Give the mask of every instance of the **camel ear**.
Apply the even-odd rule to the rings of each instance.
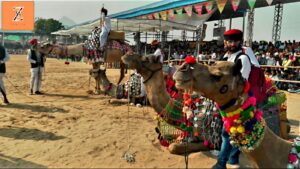
[[[242,73],[240,72],[242,68],[242,63],[240,59],[238,59],[235,63],[233,67],[233,75],[236,76],[240,74]]]

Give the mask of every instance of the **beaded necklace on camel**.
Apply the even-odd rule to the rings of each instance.
[[[250,93],[250,96],[244,103],[240,108],[232,112],[226,113],[221,111],[233,105],[237,100],[232,100],[224,106],[218,106],[226,131],[230,134],[230,143],[246,151],[250,151],[255,149],[260,143],[264,135],[264,129],[265,123],[262,118],[262,111],[256,110],[256,98],[252,96],[249,91],[250,87],[249,81],[245,81],[244,94],[246,93]],[[185,62],[191,65],[195,64],[196,62],[195,58],[191,57],[185,58]]]

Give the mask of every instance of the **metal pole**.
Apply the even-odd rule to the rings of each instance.
[[[243,34],[243,38],[244,40],[245,30],[245,20],[246,12],[243,12],[243,29],[242,27],[243,32],[244,36]]]
[[[4,32],[2,30],[2,45],[4,48]]]
[[[147,55],[147,31],[145,34],[145,55]]]
[[[169,45],[168,58],[168,65],[170,63],[171,51],[171,46]]]
[[[229,29],[233,28],[232,27],[232,17],[230,17],[230,18],[229,22],[230,20],[229,25]]]

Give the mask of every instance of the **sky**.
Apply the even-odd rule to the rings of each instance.
[[[35,0],[35,17],[48,18],[53,18],[58,20],[65,16],[69,18],[77,23],[80,23],[99,18],[100,14],[100,10],[103,4],[109,11],[109,14],[120,12],[134,8],[142,6],[155,2],[160,0],[86,0],[88,1],[80,0]],[[281,40],[295,40],[300,41],[300,17],[298,16],[300,8],[300,2],[295,3],[285,4],[284,6],[281,36]],[[270,41],[272,37],[272,31],[274,11],[274,5],[269,7],[259,8],[255,10],[254,31],[254,40],[266,40]],[[209,21],[205,40],[211,40],[212,38],[213,22],[210,22]],[[232,24],[232,28],[237,28],[242,29],[242,17],[237,19],[233,19]],[[229,20],[225,20],[225,26],[229,27]]]

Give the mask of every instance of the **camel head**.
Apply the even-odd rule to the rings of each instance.
[[[127,53],[121,58],[124,63],[127,64],[130,69],[136,69],[137,71],[137,73],[141,74],[145,79],[153,75],[150,75],[162,69],[162,65],[154,55],[150,55],[142,56],[138,54],[134,53]]]
[[[173,77],[176,82],[176,87],[180,89],[190,90],[195,91],[206,97],[216,101],[219,105],[223,105],[227,103],[232,99],[236,99],[243,93],[244,85],[244,81],[241,75],[240,70],[242,66],[240,60],[236,63],[226,62],[222,61],[218,62],[213,65],[209,66],[198,63],[193,64],[189,64],[185,62],[178,68]]]
[[[54,48],[54,45],[47,42],[45,43],[43,43],[37,46],[37,50],[42,53],[46,55],[50,54]]]

